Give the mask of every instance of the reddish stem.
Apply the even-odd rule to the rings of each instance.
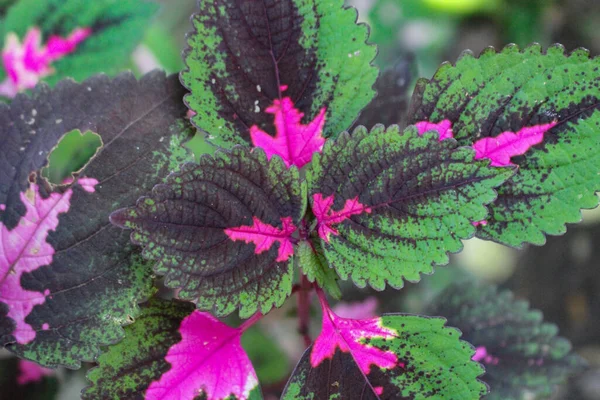
[[[300,286],[300,290],[298,292],[298,301],[297,305],[298,311],[298,333],[303,336],[306,347],[310,346],[312,344],[312,340],[309,334],[310,312],[310,295],[313,285],[308,280],[305,275],[302,275]]]
[[[252,326],[261,319],[262,319],[263,315],[259,311],[252,316],[241,324],[238,329],[242,332],[244,332],[249,328]]]

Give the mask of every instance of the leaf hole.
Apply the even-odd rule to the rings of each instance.
[[[61,184],[85,167],[102,146],[102,141],[99,135],[90,131],[83,133],[79,130],[74,130],[65,134],[51,152],[49,156],[49,165],[42,170],[42,175],[50,182],[54,184]]]

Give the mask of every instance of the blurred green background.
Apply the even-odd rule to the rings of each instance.
[[[576,377],[556,395],[554,399],[583,400],[600,400],[600,214],[594,210],[584,212],[584,223],[570,228],[566,236],[549,238],[545,247],[529,246],[520,251],[479,240],[467,241],[463,252],[453,257],[451,266],[438,268],[435,274],[424,278],[419,284],[409,284],[401,291],[386,290],[382,293],[357,289],[347,282],[342,284],[345,301],[358,301],[370,296],[378,296],[380,311],[410,312],[417,313],[443,288],[451,282],[468,277],[513,289],[518,296],[530,300],[533,307],[541,309],[547,320],[558,325],[562,334],[572,341],[576,350],[589,362],[591,369],[581,376]],[[477,54],[488,46],[502,47],[511,42],[523,47],[535,41],[545,46],[560,42],[569,50],[586,46],[594,56],[600,54],[600,0],[348,0],[348,4],[357,7],[360,13],[359,19],[371,25],[371,41],[379,45],[378,65],[383,69],[400,59],[411,63],[411,79],[431,76],[443,61],[455,61],[466,48]],[[304,349],[301,338],[296,334],[295,301],[290,301],[281,309],[275,310],[244,338],[245,345],[256,366],[267,399],[275,399],[285,384],[288,375]],[[140,74],[159,67],[175,73],[183,67],[180,55],[185,43],[185,34],[190,27],[189,18],[195,8],[195,0],[162,0],[163,6],[143,43],[132,56],[131,69]],[[67,135],[51,156],[50,166],[44,173],[53,182],[61,182],[82,166],[93,155],[100,143],[95,134],[74,132]],[[84,384],[83,372],[61,371],[57,378],[62,384],[55,399],[78,398],[78,392]],[[10,384],[0,379],[0,397],[12,392],[11,399],[49,398]],[[186,144],[197,155],[212,151],[199,134]],[[0,376],[9,376],[1,369],[14,368],[13,362],[0,366]],[[314,329],[318,334],[318,317]],[[9,359],[4,352],[0,356]]]

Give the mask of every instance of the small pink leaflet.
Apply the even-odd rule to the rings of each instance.
[[[26,344],[34,340],[36,336],[36,331],[25,320],[35,305],[43,304],[50,293],[48,289],[43,292],[30,291],[22,288],[20,280],[23,273],[31,272],[52,262],[54,253],[54,248],[46,242],[49,231],[57,229],[59,214],[68,212],[73,191],[69,188],[63,193],[52,193],[46,200],[40,196],[37,184],[31,184],[29,189],[19,195],[26,208],[26,212],[14,229],[8,230],[4,225],[0,225],[0,300],[9,306],[8,316],[15,321],[16,327],[13,335],[18,343]],[[49,330],[49,325],[43,322],[41,330]]]
[[[247,355],[241,345],[241,336],[244,331],[258,316],[253,317],[236,330],[224,324],[208,313],[194,311],[182,321],[179,331],[182,337],[181,341],[170,348],[165,358],[171,365],[171,369],[164,373],[158,381],[155,381],[147,388],[145,400],[169,400],[192,399],[201,394],[206,395],[207,400],[221,400],[233,395],[238,400],[247,400],[252,390],[258,386],[258,380],[253,367]]]
[[[481,226],[486,226],[488,225],[488,221],[486,220],[482,220],[480,221],[476,221],[472,222],[472,225],[476,227]]]
[[[339,224],[353,215],[358,215],[364,212],[371,213],[371,208],[360,203],[357,196],[356,198],[346,200],[343,208],[338,211],[330,210],[334,202],[334,195],[324,198],[320,192],[313,195],[313,199],[312,210],[318,222],[317,226],[319,237],[329,244],[331,234],[336,235],[340,233],[332,226],[335,224]]]
[[[17,377],[17,383],[20,385],[24,385],[30,383],[34,383],[41,382],[45,376],[53,376],[56,372],[55,370],[43,367],[36,363],[31,361],[20,359],[18,365],[19,373]]]
[[[270,160],[274,154],[280,156],[288,168],[293,164],[300,168],[310,162],[314,153],[321,152],[326,140],[322,135],[325,119],[326,107],[322,108],[314,120],[307,125],[300,124],[304,114],[295,108],[291,98],[287,97],[281,99],[275,99],[272,105],[264,111],[275,116],[274,123],[276,130],[276,136],[272,136],[255,125],[250,128],[250,134],[254,146],[262,148]]]
[[[453,138],[452,123],[450,120],[444,120],[439,123],[432,123],[428,121],[422,121],[415,124],[418,130],[418,134],[421,135],[429,131],[436,130],[439,134],[439,140],[441,141],[449,138]]]
[[[78,181],[77,181],[86,192],[91,193],[95,192],[95,186],[99,183],[97,179],[93,178],[89,178],[83,177],[78,179]]]
[[[546,124],[533,126],[523,128],[516,133],[506,131],[495,137],[487,137],[479,140],[473,144],[476,154],[475,159],[482,159],[487,158],[491,160],[491,166],[499,167],[515,165],[511,163],[511,157],[524,154],[533,146],[543,142],[544,134],[556,126],[559,122],[553,122]]]
[[[224,229],[225,234],[233,241],[243,240],[247,243],[255,243],[255,254],[259,254],[270,249],[275,242],[279,242],[278,256],[276,261],[280,262],[287,261],[293,253],[293,244],[291,240],[291,236],[298,228],[294,225],[291,217],[281,218],[282,229],[275,227],[263,222],[257,217],[253,217],[253,226],[242,226]]]
[[[15,96],[20,91],[32,88],[43,78],[53,73],[51,63],[60,59],[66,55],[74,52],[79,44],[91,35],[91,28],[77,28],[66,38],[53,35],[49,37],[46,47],[41,45],[41,29],[32,26],[25,35],[22,45],[16,34],[11,32],[6,36],[5,45],[2,54],[3,63],[7,76],[4,82],[0,83],[0,95],[11,98]]]
[[[385,351],[361,342],[364,338],[376,338],[391,339],[397,337],[397,331],[383,326],[381,318],[374,318],[361,320],[342,318],[336,315],[329,307],[322,291],[318,291],[323,313],[322,331],[314,343],[310,357],[311,365],[316,368],[325,359],[332,359],[338,347],[342,352],[350,353],[358,366],[365,375],[369,375],[372,364],[381,368],[392,368],[398,365],[397,355],[390,351]]]
[[[483,362],[486,364],[497,365],[499,362],[498,358],[495,357],[489,354],[484,346],[480,346],[476,348],[476,350],[475,354],[472,358],[473,361],[479,362]]]

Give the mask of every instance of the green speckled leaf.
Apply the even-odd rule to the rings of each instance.
[[[402,287],[404,280],[419,281],[421,273],[432,273],[433,266],[448,263],[448,252],[459,252],[462,248],[461,240],[473,236],[475,229],[472,223],[485,218],[487,213],[485,206],[496,198],[495,188],[513,174],[512,169],[488,167],[488,162],[474,160],[474,152],[467,148],[458,148],[453,140],[438,141],[438,137],[432,132],[419,137],[414,127],[401,133],[396,125],[386,129],[379,124],[370,133],[364,127],[357,128],[352,135],[343,134],[334,142],[327,143],[321,155],[317,155],[307,173],[312,211],[316,216],[326,258],[335,268],[342,279],[350,278],[361,288],[367,284],[380,291],[387,283],[396,288]]]
[[[293,246],[291,236],[299,225],[306,209],[306,185],[301,182],[298,168],[287,169],[281,158],[274,158],[269,162],[261,149],[252,150],[239,146],[229,152],[221,151],[212,156],[204,155],[197,164],[185,164],[181,170],[168,177],[166,184],[156,186],[150,197],[141,198],[135,207],[118,211],[111,216],[113,223],[132,230],[132,241],[144,247],[143,256],[157,261],[155,272],[165,276],[167,286],[181,289],[178,296],[184,299],[196,299],[199,309],[210,310],[217,316],[227,315],[239,307],[241,317],[248,317],[258,310],[266,314],[273,306],[280,306],[291,292],[293,273]]]
[[[351,354],[337,349],[331,358],[327,358],[314,368],[311,359],[312,346],[307,350],[297,366],[285,389],[282,399],[286,400],[349,399],[373,400],[378,399],[404,399],[419,400],[424,399],[457,400],[478,399],[487,392],[487,387],[477,379],[483,372],[483,368],[471,360],[474,350],[468,343],[459,340],[460,334],[457,330],[445,327],[445,319],[399,314],[382,315],[380,325],[384,331],[395,332],[387,339],[379,338],[359,339],[362,343],[395,355],[398,361],[396,367],[385,369],[372,365],[368,374],[364,374]]]
[[[429,314],[445,316],[449,324],[458,328],[463,332],[463,339],[474,345],[478,349],[475,358],[486,367],[486,373],[481,379],[491,387],[491,394],[485,399],[494,400],[525,400],[537,396],[548,396],[552,394],[557,384],[564,383],[569,376],[581,370],[584,364],[581,358],[572,352],[569,341],[556,335],[558,330],[555,325],[544,323],[541,312],[530,309],[527,302],[514,299],[512,293],[508,291],[498,292],[494,286],[480,286],[471,282],[451,286],[436,298],[427,311]]]
[[[187,104],[196,114],[192,120],[197,127],[206,132],[215,143],[227,147],[250,142],[250,128],[255,125],[267,132],[274,134],[272,116],[264,111],[277,99],[288,96],[304,115],[304,122],[313,120],[324,106],[327,110],[324,137],[333,137],[349,127],[375,93],[371,87],[377,78],[377,69],[370,65],[376,53],[376,47],[364,44],[369,34],[366,26],[356,25],[356,10],[343,7],[343,0],[242,0],[203,0],[198,2],[200,10],[192,18],[194,30],[188,37],[189,47],[185,55],[187,69],[181,73],[182,82],[192,93],[186,97]],[[287,90],[281,91],[281,85],[287,86]]]
[[[55,72],[44,80],[52,85],[68,76],[80,81],[96,73],[116,74],[125,68],[134,49],[142,39],[152,17],[159,6],[149,0],[20,0],[8,10],[4,20],[0,20],[0,40],[2,48],[7,34],[13,31],[21,40],[30,28],[36,26],[41,29],[44,44],[50,35],[68,36],[76,27],[92,29],[92,34],[78,46],[75,52],[52,64]],[[0,81],[5,79],[5,71],[0,67]]]
[[[189,133],[185,107],[181,101],[184,90],[175,75],[167,77],[162,72],[153,72],[137,80],[129,72],[112,79],[105,76],[96,76],[80,84],[66,79],[53,89],[41,84],[29,95],[18,95],[10,105],[0,105],[0,201],[0,228],[3,242],[12,244],[0,251],[0,343],[20,356],[48,366],[61,365],[77,368],[81,360],[92,361],[100,352],[100,346],[115,343],[123,337],[122,325],[130,323],[138,313],[137,303],[152,294],[152,270],[129,243],[128,233],[110,225],[109,214],[116,208],[131,205],[165,176],[173,166],[190,157],[180,145]],[[49,183],[41,176],[49,154],[63,136],[72,131],[93,132],[101,138],[102,145],[88,163],[73,176],[75,182],[57,186]]]
[[[579,49],[568,55],[558,44],[543,51],[537,44],[520,51],[516,46],[509,46],[498,53],[492,49],[485,50],[478,58],[466,52],[455,65],[443,64],[431,81],[421,80],[416,89],[409,114],[412,123],[425,120],[436,123],[446,119],[452,122],[454,135],[461,145],[470,145],[482,137],[496,137],[505,131],[516,132],[525,127],[549,123],[558,124],[545,134],[543,142],[512,161],[520,167],[514,178],[498,189],[498,198],[490,207],[490,217],[478,229],[477,236],[513,246],[520,246],[524,243],[544,244],[546,234],[558,235],[565,232],[565,223],[579,222],[581,218],[580,209],[594,207],[599,203],[594,191],[600,189],[600,114],[598,110],[600,94],[600,58],[590,58],[589,52]]]

